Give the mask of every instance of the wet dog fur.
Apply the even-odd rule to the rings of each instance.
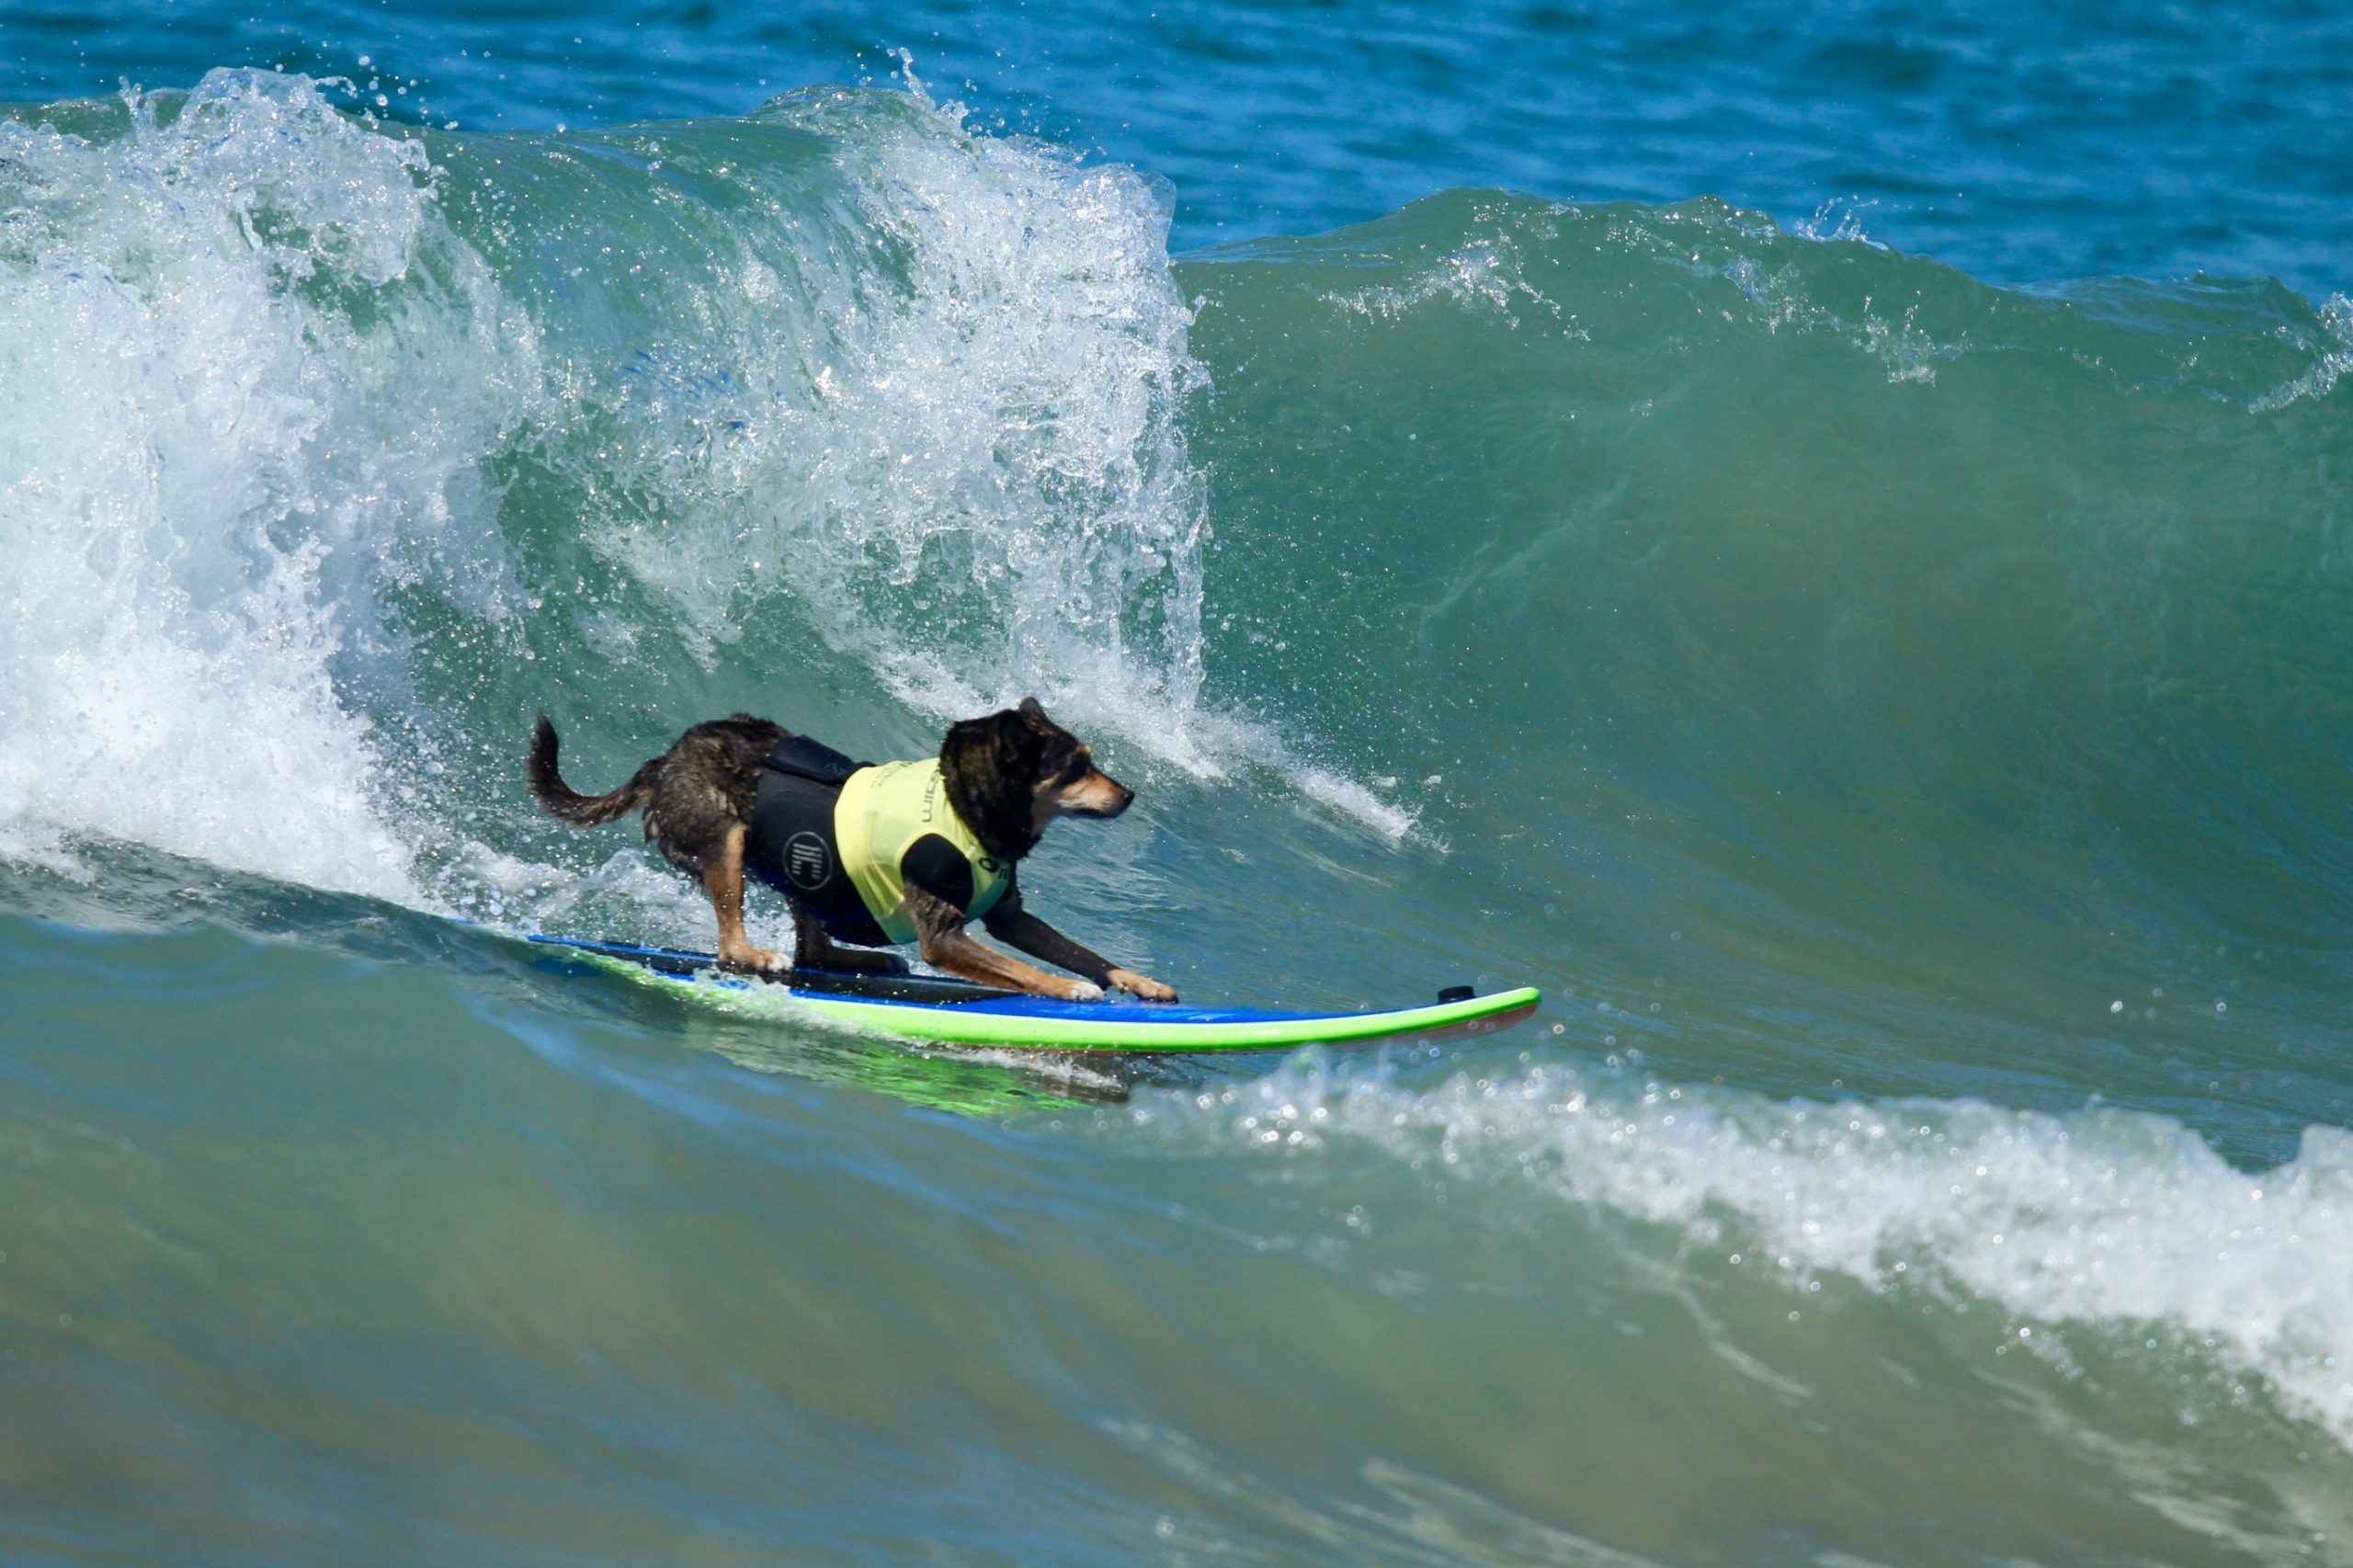
[[[646,761],[626,783],[602,795],[582,796],[558,775],[558,735],[546,716],[538,719],[526,773],[533,798],[557,820],[583,827],[608,824],[642,809],[645,835],[671,865],[699,882],[711,901],[719,927],[719,960],[727,968],[781,974],[797,963],[822,968],[871,970],[904,968],[894,957],[836,946],[814,919],[795,903],[795,954],[790,960],[750,943],[744,929],[745,845],[766,757],[792,733],[768,721],[742,713],[689,727],[665,754]],[[1132,791],[1094,767],[1090,748],[1050,719],[1033,697],[1014,708],[950,726],[939,754],[949,802],[993,857],[1017,864],[1056,817],[1116,818],[1132,801]],[[1085,978],[1064,980],[969,936],[962,910],[911,883],[905,892],[924,961],[978,983],[1072,1000],[1098,1000],[1111,987],[1151,1000],[1175,1001],[1173,988],[1102,959],[1025,910],[1017,882],[982,920],[989,934],[1024,953]]]

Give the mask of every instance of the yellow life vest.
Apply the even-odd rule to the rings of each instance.
[[[877,925],[895,943],[915,942],[917,934],[906,906],[902,860],[908,849],[926,835],[939,835],[963,855],[972,867],[973,895],[965,912],[969,918],[981,918],[997,903],[1011,881],[1013,866],[990,855],[951,806],[946,795],[939,760],[891,762],[856,771],[843,783],[833,818],[840,862]]]

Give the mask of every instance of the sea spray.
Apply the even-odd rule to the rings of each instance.
[[[1200,709],[1203,512],[1179,417],[1206,387],[1166,258],[1167,192],[1149,178],[1031,142],[976,134],[922,91],[795,93],[747,120],[517,138],[453,136],[351,117],[304,77],[222,70],[190,94],[147,93],[6,121],[8,365],[7,685],[24,695],[0,719],[0,821],[17,853],[67,857],[70,839],[93,834],[260,874],[507,917],[571,908],[585,867],[567,849],[548,868],[545,830],[510,797],[516,719],[578,687],[656,732],[701,715],[669,699],[686,671],[803,723],[810,683],[850,679],[908,706],[911,731],[1036,690],[1068,721],[1202,775],[1246,759],[1289,774],[1290,750],[1256,722]],[[1313,792],[1389,827],[1395,812],[1354,780],[1312,771]]]
[[[408,847],[382,809],[387,785],[370,717],[356,696],[399,651],[375,612],[378,587],[424,559],[470,548],[494,580],[500,561],[467,487],[470,465],[513,415],[478,394],[484,361],[529,364],[529,342],[494,333],[494,299],[477,262],[435,230],[429,172],[418,144],[375,135],[333,110],[313,83],[267,74],[222,71],[191,95],[128,95],[70,130],[0,122],[0,184],[11,204],[0,267],[0,830],[17,849],[60,853],[60,835],[93,834],[322,887],[413,898]]]

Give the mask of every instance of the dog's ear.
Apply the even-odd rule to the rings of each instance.
[[[1017,711],[1034,728],[1042,733],[1046,733],[1057,728],[1046,713],[1039,700],[1033,695],[1023,698]]]
[[[1021,710],[1008,708],[977,719],[961,721],[950,726],[941,753],[944,763],[951,758],[970,770],[985,770],[1010,776],[1023,775],[1032,770],[1044,747],[1044,733]]]
[[[999,756],[1008,773],[1034,774],[1040,757],[1051,722],[1043,719],[1042,710],[1035,710],[1034,701],[1028,701],[1022,709],[1001,710],[989,718]]]

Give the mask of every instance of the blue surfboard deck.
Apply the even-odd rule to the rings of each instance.
[[[550,950],[548,967],[621,973],[712,999],[783,992],[816,1014],[899,1038],[970,1045],[1154,1053],[1283,1050],[1312,1043],[1336,1044],[1476,1036],[1494,1032],[1527,1018],[1540,1001],[1540,991],[1526,986],[1483,996],[1456,996],[1427,1006],[1367,1012],[1282,1010],[1149,1003],[1120,997],[1089,1003],[1040,997],[937,975],[886,975],[798,969],[773,980],[720,971],[710,953],[532,934],[524,939]]]

